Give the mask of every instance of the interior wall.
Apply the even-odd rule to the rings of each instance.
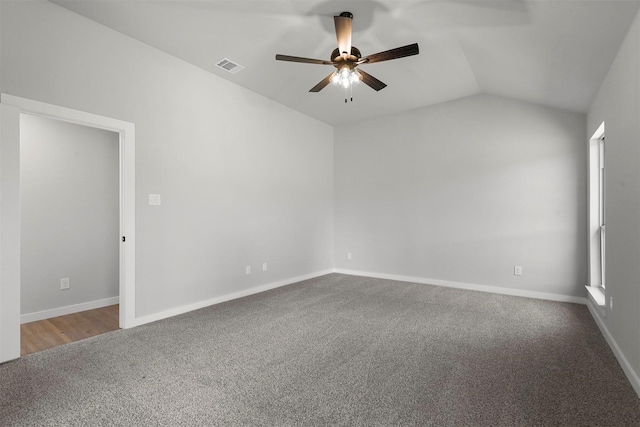
[[[119,297],[119,134],[108,131],[23,113],[20,122],[21,253],[21,315]],[[60,278],[70,278],[70,288],[64,291],[60,288]]]
[[[479,95],[366,122],[335,129],[335,266],[341,269],[444,281],[465,285],[479,285],[584,298],[587,278],[586,221],[586,119],[583,115],[486,95]],[[515,265],[523,266],[523,275],[514,276]]]
[[[635,371],[636,389],[640,395],[640,278],[640,182],[640,15],[637,15],[588,112],[588,132],[591,136],[604,120],[605,125],[606,145],[605,163],[606,175],[605,201],[606,217],[606,263],[605,274],[607,311],[606,318],[600,318],[631,368]],[[613,298],[613,311],[609,305]]]
[[[136,317],[150,315],[260,286],[329,270],[332,266],[333,242],[333,128],[269,100],[49,2],[2,2],[2,92],[136,123]],[[161,206],[148,205],[148,194],[160,194]],[[253,267],[251,276],[244,273],[247,264]],[[262,272],[262,262],[268,262],[268,271]]]

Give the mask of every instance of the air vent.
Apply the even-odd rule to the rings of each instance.
[[[246,68],[226,58],[224,58],[216,64],[216,66],[232,74],[234,74]]]

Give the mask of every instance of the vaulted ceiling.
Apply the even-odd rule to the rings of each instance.
[[[124,1],[102,0],[52,0],[57,4],[273,100],[332,125],[368,119],[481,93],[493,94],[579,112],[586,111],[640,6],[640,1],[582,0],[390,0],[369,1],[304,0],[206,0]],[[344,11],[353,13],[353,45],[366,55],[417,42],[420,48],[420,55],[374,64],[363,64],[361,68],[389,85],[378,93],[363,84],[354,87],[354,102],[344,103],[344,90],[330,85],[318,93],[309,93],[310,89],[332,71],[334,67],[276,61],[276,53],[328,60],[336,44],[333,17]],[[232,75],[215,66],[225,57],[247,68]]]

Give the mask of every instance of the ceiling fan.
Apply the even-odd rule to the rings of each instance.
[[[308,92],[318,92],[331,83],[342,86],[346,89],[361,81],[375,90],[378,91],[388,86],[376,78],[357,67],[363,64],[370,64],[419,54],[418,44],[416,43],[362,57],[359,49],[351,45],[352,33],[352,24],[353,14],[349,12],[343,12],[338,16],[334,16],[335,30],[339,48],[334,49],[329,60],[312,59],[286,55],[277,54],[275,60],[334,66],[337,70],[330,74],[312,88]]]

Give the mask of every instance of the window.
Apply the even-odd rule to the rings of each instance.
[[[589,168],[588,175],[589,197],[588,214],[589,236],[588,240],[589,244],[589,280],[587,288],[591,297],[600,308],[602,315],[606,317],[605,301],[606,230],[606,181],[605,158],[605,127],[603,122],[588,142],[588,160]]]
[[[600,286],[605,289],[605,212],[605,138],[603,134],[602,137],[598,139],[598,155],[599,177],[598,195],[599,215],[600,241],[599,247],[600,251]]]

